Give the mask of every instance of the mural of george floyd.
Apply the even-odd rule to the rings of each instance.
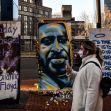
[[[10,21],[6,22],[7,21],[3,21],[1,22],[0,23],[0,54],[0,103],[10,103],[17,102],[19,101],[20,85],[20,22],[14,22]]]
[[[42,90],[54,90],[61,89],[65,88],[70,87],[72,86],[72,82],[68,77],[65,69],[67,64],[71,65],[71,44],[70,46],[71,35],[70,24],[66,23],[59,23],[53,22],[51,23],[39,23],[38,26],[38,32],[39,38],[37,41],[37,57],[38,63],[39,81],[39,89]]]

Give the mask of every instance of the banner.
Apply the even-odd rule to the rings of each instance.
[[[90,39],[96,42],[97,46],[98,46],[102,49],[103,59],[104,60],[103,67],[103,75],[106,76],[111,77],[111,30],[107,29],[92,29],[89,31],[90,35]]]
[[[63,88],[70,87],[72,86],[72,82],[69,79],[66,74],[66,69],[65,71],[66,63],[67,63],[71,65],[71,48],[70,44],[71,38],[71,25],[70,25],[67,23],[57,23],[53,22],[55,23],[39,23],[38,26],[38,32],[39,38],[37,42],[37,54],[38,62],[39,80],[39,89],[42,90],[55,90]]]
[[[0,101],[1,103],[9,101],[9,103],[13,102],[14,101],[18,101],[19,99],[20,85],[19,81],[20,81],[20,50],[20,22],[11,22],[13,21],[7,22],[5,21],[3,22],[4,21],[0,22],[0,27],[1,25],[0,30]]]

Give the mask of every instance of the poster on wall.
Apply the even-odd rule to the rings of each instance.
[[[55,90],[70,87],[72,86],[72,80],[71,82],[66,74],[66,69],[65,71],[66,65],[66,63],[71,65],[71,45],[70,47],[71,35],[70,24],[66,23],[57,23],[53,22],[51,23],[39,23],[38,26],[38,32],[39,38],[37,42],[38,45],[37,48],[38,55],[37,53],[38,64],[39,78],[38,85],[40,90]]]
[[[102,57],[104,61],[103,66],[103,76],[106,76],[111,77],[111,30],[107,29],[91,29],[90,32],[90,36],[91,38],[90,39],[96,42],[97,46],[101,48],[103,56]]]
[[[19,98],[20,88],[20,57],[20,22],[11,21],[5,22],[7,21],[4,21],[0,22],[0,53],[0,103],[4,103],[10,102],[8,103],[14,102],[18,102]]]

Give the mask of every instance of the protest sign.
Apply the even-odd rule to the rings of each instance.
[[[3,21],[1,22],[0,23],[0,27],[1,25],[0,30],[0,102],[6,102],[11,101],[8,103],[14,102],[12,101],[16,102],[17,100],[17,103],[19,99],[20,87],[20,82],[19,84],[20,78],[20,22],[16,21],[17,22],[9,21]]]
[[[107,29],[92,29],[89,31],[90,35],[90,39],[94,41],[96,42],[94,43],[98,44],[96,45],[102,49],[103,59],[104,60],[103,67],[103,71],[102,69],[103,73],[103,76],[106,76],[111,77],[111,30]]]

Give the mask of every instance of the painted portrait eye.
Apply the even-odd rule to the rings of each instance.
[[[58,36],[58,41],[59,43],[66,44],[67,40],[67,38],[62,36],[60,36],[59,38]]]
[[[47,46],[52,44],[54,41],[54,40],[52,36],[47,36],[49,37],[45,37],[41,39],[41,44],[47,45]]]

